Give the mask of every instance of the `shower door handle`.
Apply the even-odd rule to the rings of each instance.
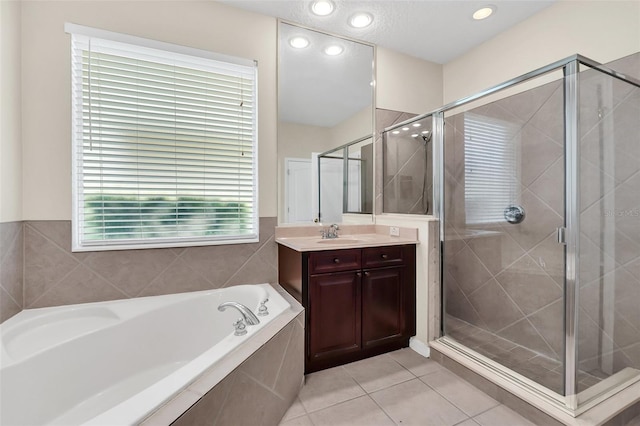
[[[557,241],[558,243],[563,245],[566,244],[566,228],[562,227],[558,227],[557,229],[556,227]]]

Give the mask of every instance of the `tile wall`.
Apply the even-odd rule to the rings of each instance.
[[[202,290],[242,284],[273,283],[277,282],[277,247],[274,240],[276,217],[260,218],[260,239],[259,243],[179,248],[71,253],[71,221],[30,221],[1,224],[2,246],[1,300],[3,320],[24,309]]]
[[[564,329],[563,321],[564,247],[556,243],[555,229],[564,223],[564,161],[563,87],[559,80],[475,109],[473,113],[510,123],[519,127],[513,143],[516,147],[517,168],[512,175],[518,185],[513,200],[524,207],[527,215],[522,223],[467,224],[465,200],[465,175],[473,166],[465,163],[465,142],[464,113],[445,118],[445,212],[446,216],[445,249],[446,310],[448,314],[558,361],[563,359]],[[640,297],[640,153],[640,90],[593,70],[580,74],[580,236],[578,346],[579,368],[603,379],[626,367],[640,368],[640,318],[636,304]],[[607,65],[626,74],[640,76],[640,53]],[[594,381],[579,383],[580,390],[587,389]]]
[[[516,160],[516,166],[508,183],[513,191],[509,203],[520,205],[525,209],[526,217],[520,224],[509,224],[502,217],[491,223],[467,223],[465,176],[474,166],[465,162],[465,146],[470,136],[465,133],[465,113],[445,117],[445,207],[446,223],[444,251],[447,313],[494,334],[517,343],[545,356],[558,360],[562,356],[564,331],[562,309],[564,261],[563,247],[555,242],[555,229],[563,224],[564,207],[563,202],[564,144],[562,83],[556,81],[472,110],[473,115],[494,123],[499,122],[517,128],[512,142]]]
[[[23,267],[24,263],[23,254],[23,226],[22,222],[6,222],[0,224],[0,323],[21,311],[23,307]]]
[[[387,213],[416,214],[433,214],[433,144],[431,140],[432,134],[432,118],[429,116],[408,125],[387,134],[386,139],[383,144],[383,167],[381,171],[383,178],[383,212]],[[424,134],[427,139],[422,138]],[[430,132],[425,134],[421,132]]]
[[[297,396],[302,384],[304,373],[303,347],[304,343],[304,313],[300,313],[296,318],[214,387],[205,391],[199,399],[174,422],[175,416],[171,414],[176,408],[166,407],[147,420],[143,425],[164,424],[171,424],[179,426],[200,425],[247,425],[254,424],[273,425],[278,424]],[[182,400],[195,396],[201,387],[210,388],[202,383],[197,382],[187,390],[191,394],[176,398]]]
[[[382,133],[384,129],[393,125],[407,120],[415,116],[414,114],[391,110],[377,108],[375,114],[376,128],[374,144],[376,161],[375,170],[379,171],[383,170],[383,152]],[[383,173],[375,173],[375,201],[375,214],[383,214],[383,190],[385,179]]]
[[[579,89],[581,121],[579,131],[581,139],[581,168],[580,263],[579,314],[578,321],[580,345],[579,360],[581,369],[598,371],[604,378],[628,367],[640,369],[640,311],[637,304],[640,299],[640,89],[594,70],[581,72]],[[640,52],[607,65],[613,69],[640,79]]]

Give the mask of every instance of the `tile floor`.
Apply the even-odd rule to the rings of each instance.
[[[375,426],[379,425],[496,426],[533,425],[529,421],[485,394],[434,361],[425,358],[408,348],[308,375],[305,384],[295,402],[284,416],[281,426],[307,425],[351,426],[356,425]]]

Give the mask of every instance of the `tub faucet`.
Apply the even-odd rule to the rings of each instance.
[[[229,301],[221,303],[218,307],[218,310],[222,312],[228,307],[232,307],[238,310],[241,314],[244,320],[247,325],[256,325],[260,323],[259,319],[256,316],[251,310],[244,305],[237,302]]]

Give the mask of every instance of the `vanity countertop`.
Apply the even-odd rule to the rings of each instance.
[[[299,252],[317,251],[343,249],[373,247],[412,244],[418,244],[417,229],[396,227],[400,230],[400,236],[389,236],[390,227],[379,225],[346,225],[341,227],[338,238],[324,239],[320,237],[319,232],[323,227],[319,226],[299,227],[276,227],[276,242],[287,247]]]

